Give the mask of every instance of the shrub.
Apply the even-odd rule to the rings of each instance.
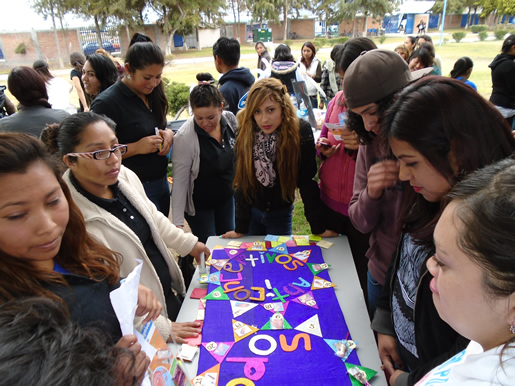
[[[509,32],[505,29],[499,29],[494,31],[494,34],[497,40],[503,40],[505,35]]]
[[[489,30],[487,25],[483,25],[477,24],[479,25],[474,25],[470,27],[472,33],[477,33]]]
[[[381,44],[383,44],[387,37],[386,35],[381,35],[379,38],[380,45]]]
[[[24,42],[18,44],[14,51],[17,54],[25,54],[26,52],[26,46]]]
[[[289,46],[291,47],[293,43],[293,40],[287,39],[289,40],[284,40],[283,44],[284,42],[284,44]]]
[[[183,83],[175,82],[170,82],[168,78],[163,78],[163,82],[164,86],[165,94],[169,104],[169,114],[174,115],[184,106],[188,104],[189,94],[189,87]]]
[[[454,32],[452,35],[453,39],[458,43],[466,36],[466,33],[463,31],[457,31],[459,32]]]
[[[480,31],[479,33],[479,37],[480,41],[485,41],[488,35],[489,34],[485,31]]]
[[[318,50],[323,47],[327,45],[328,45],[329,41],[327,38],[315,38],[313,41],[313,43],[315,46],[317,50]]]
[[[343,44],[349,40],[351,38],[347,37],[338,37],[330,40],[330,45],[333,46],[337,44]]]

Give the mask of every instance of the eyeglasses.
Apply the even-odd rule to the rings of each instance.
[[[65,155],[70,156],[92,159],[99,160],[104,160],[110,158],[111,154],[114,153],[118,156],[124,155],[127,151],[127,145],[118,145],[111,149],[99,150],[94,152],[74,153],[69,153]]]

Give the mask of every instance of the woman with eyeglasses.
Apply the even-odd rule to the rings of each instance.
[[[203,251],[208,258],[210,252],[193,234],[184,232],[173,225],[155,206],[147,197],[140,181],[135,173],[121,165],[122,156],[127,152],[127,146],[119,143],[114,131],[115,123],[108,118],[91,112],[75,114],[58,126],[49,127],[44,139],[50,150],[59,153],[68,168],[63,177],[70,189],[72,197],[83,214],[88,233],[105,246],[122,255],[121,276],[127,276],[138,264],[138,260],[143,261],[140,283],[150,288],[156,295],[163,306],[161,317],[156,320],[157,328],[166,340],[170,337],[170,320],[176,320],[185,292],[184,281],[180,270],[168,248],[173,248],[182,256],[190,254],[198,259]],[[184,338],[197,336],[200,332],[199,323],[172,323],[172,329],[177,342],[184,343]]]

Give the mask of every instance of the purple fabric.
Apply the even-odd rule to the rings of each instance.
[[[311,291],[318,305],[318,309],[290,301],[283,318],[294,328],[290,330],[262,330],[235,343],[220,367],[220,378],[218,384],[223,385],[234,379],[245,377],[244,372],[245,363],[228,361],[227,359],[241,357],[262,359],[268,357],[268,362],[264,363],[265,371],[261,379],[252,381],[257,385],[269,385],[273,384],[290,385],[306,384],[313,385],[326,385],[331,384],[352,385],[344,363],[323,339],[351,339],[345,320],[340,308],[333,288]],[[272,252],[263,252],[265,264],[259,259],[253,269],[251,262],[243,260],[251,254],[259,258],[261,253],[254,251],[246,251],[231,260],[233,271],[239,268],[238,260],[243,261],[243,279],[240,284],[250,291],[250,287],[265,287],[265,293],[273,292],[266,289],[265,278],[282,294],[287,294],[282,286],[288,286],[292,291],[296,290],[287,284],[300,281],[299,276],[311,284],[314,276],[306,264],[293,271],[288,270],[274,261],[270,264],[266,255]],[[230,301],[207,300],[205,318],[202,335],[202,343],[235,341],[232,325],[233,319],[260,329],[269,321],[273,313],[259,306],[235,318],[232,313]],[[292,345],[293,337],[303,332],[293,329],[317,313],[323,338],[309,334],[312,348],[309,352],[304,349],[305,341],[301,339],[296,350],[292,352],[282,351],[279,335],[285,335],[287,344]],[[266,357],[253,354],[249,348],[249,342],[255,334],[272,336],[278,344],[276,350]],[[311,249],[311,254],[307,263],[324,263],[320,248],[316,246],[288,247],[288,254]],[[198,375],[214,366],[218,363],[202,345],[201,347],[198,369]],[[223,250],[214,250],[213,259],[226,259],[228,254]],[[270,347],[270,343],[264,340],[256,342],[257,349],[266,350]],[[360,363],[355,349],[346,362],[355,364]],[[318,277],[331,281],[330,269],[317,273]],[[224,280],[236,278],[237,274],[221,270]],[[285,299],[289,300],[307,293],[312,287],[300,287],[304,292]],[[278,302],[270,297],[265,297],[265,301],[259,303]],[[208,293],[217,288],[217,285],[209,285]],[[227,294],[231,300],[235,300],[232,292]],[[252,291],[251,296],[258,296],[258,291]],[[288,259],[282,256],[283,261]]]

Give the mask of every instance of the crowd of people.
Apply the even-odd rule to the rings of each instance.
[[[210,235],[236,239],[245,235],[290,235],[297,189],[312,233],[325,237],[347,236],[385,372],[391,385],[472,384],[511,384],[515,378],[515,185],[515,34],[505,38],[499,55],[491,62],[493,91],[489,101],[479,95],[470,77],[474,62],[468,57],[459,58],[447,77],[430,38],[419,25],[420,37],[409,37],[394,50],[379,49],[369,38],[355,38],[334,47],[323,65],[312,42],[303,43],[300,61],[296,62],[288,45],[280,44],[271,54],[263,42],[256,43],[258,80],[248,68],[239,66],[240,46],[236,39],[221,37],[213,46],[214,66],[221,75],[217,85],[211,74],[200,73],[188,99],[192,114],[175,135],[167,126],[168,104],[161,79],[165,63],[161,49],[143,34],[135,35],[122,64],[102,50],[86,58],[77,52],[70,55],[70,84],[52,75],[44,61],[12,69],[8,78],[8,89],[18,102],[18,112],[9,111],[0,121],[0,295],[0,360],[0,372],[14,380],[57,379],[64,377],[45,361],[62,361],[62,349],[67,346],[70,358],[62,372],[79,373],[98,384],[140,383],[150,362],[133,335],[123,336],[108,295],[142,261],[135,327],[152,320],[166,341],[182,343],[202,332],[198,322],[175,322],[197,261],[211,253],[205,244]],[[295,81],[305,85],[305,96],[313,108],[327,107],[324,124],[316,142],[311,124],[297,115]],[[69,110],[69,95],[75,88],[80,104],[77,112]],[[173,189],[169,192],[169,161],[172,165]]]

